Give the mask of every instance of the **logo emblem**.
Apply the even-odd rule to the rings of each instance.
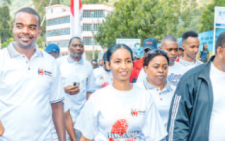
[[[52,72],[47,71],[42,69],[38,69],[38,74],[42,76],[45,75],[52,76]]]

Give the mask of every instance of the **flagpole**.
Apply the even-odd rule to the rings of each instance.
[[[74,0],[74,5],[75,3],[74,7],[74,11],[75,15],[74,13],[75,17],[75,35],[81,38],[81,31],[80,27],[81,29],[80,22],[80,7],[79,9],[80,4],[80,0]]]

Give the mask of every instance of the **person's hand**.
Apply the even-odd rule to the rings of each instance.
[[[81,91],[80,90],[78,86],[74,86],[70,85],[66,87],[64,87],[65,92],[71,95],[77,94]]]

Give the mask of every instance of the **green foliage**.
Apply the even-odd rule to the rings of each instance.
[[[43,40],[41,36],[39,36],[36,41],[36,45],[37,44],[39,48],[43,48],[44,44]]]
[[[11,5],[9,4],[11,4],[11,0],[1,0],[0,5],[7,4]]]
[[[0,6],[0,29],[1,43],[5,42],[5,41],[11,37],[12,37],[12,26],[10,26],[10,12],[9,8],[7,4],[2,4],[4,5]]]
[[[213,30],[214,26],[214,16],[215,6],[219,6],[224,7],[225,5],[225,4],[224,0],[215,0],[213,1],[211,2],[213,3],[208,4],[204,11],[202,12],[201,17],[200,25],[198,27],[199,31],[202,32],[210,30]]]
[[[153,37],[159,41],[166,35],[171,34],[176,37],[180,37],[186,30],[197,30],[195,25],[199,23],[200,12],[197,7],[196,0],[187,0],[189,1],[181,0],[141,0],[143,1],[137,0],[120,0],[114,4],[116,8],[114,12],[106,18],[105,22],[99,26],[99,29],[97,35],[97,40],[100,44],[100,45],[108,47],[115,43],[116,38],[140,38],[142,41],[147,38]]]
[[[14,38],[10,38],[8,39],[4,42],[2,44],[2,48],[9,47],[7,46],[11,43],[10,42],[14,41]]]

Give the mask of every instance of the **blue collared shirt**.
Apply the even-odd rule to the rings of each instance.
[[[134,85],[136,85],[147,90],[153,97],[157,108],[159,111],[161,117],[165,126],[167,125],[167,123],[169,115],[169,110],[171,101],[175,91],[175,87],[173,87],[168,81],[165,87],[161,90],[160,89],[160,88],[154,86],[149,83],[146,78],[142,82],[138,82]]]

